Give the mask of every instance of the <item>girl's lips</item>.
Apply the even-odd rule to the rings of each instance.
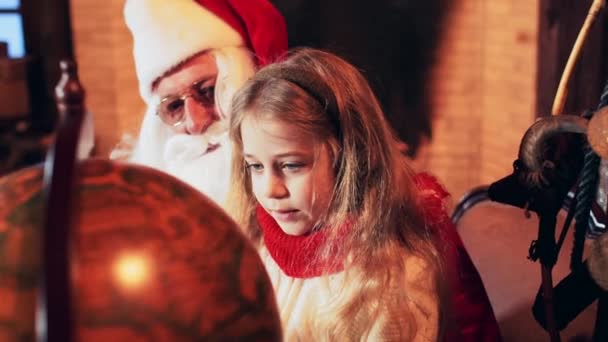
[[[290,222],[288,221],[293,221],[296,219],[296,215],[298,211],[299,210],[292,209],[294,210],[272,210],[271,213],[272,215],[276,220]]]

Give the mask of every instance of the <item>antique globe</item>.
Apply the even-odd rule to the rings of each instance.
[[[260,258],[233,221],[217,206],[197,191],[172,177],[145,167],[92,159],[80,163],[78,167],[77,192],[73,214],[72,300],[76,340],[83,341],[276,341],[281,339],[280,323],[271,285]],[[0,341],[30,341],[35,339],[35,317],[36,295],[40,269],[41,230],[45,205],[42,192],[43,167],[37,166],[18,171],[0,179],[0,330]]]

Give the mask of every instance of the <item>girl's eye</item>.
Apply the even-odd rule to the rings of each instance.
[[[263,165],[258,163],[246,163],[246,169],[250,171],[257,172],[262,171],[263,169]]]
[[[302,163],[284,163],[282,166],[283,169],[290,171],[297,171],[301,169],[305,165]]]

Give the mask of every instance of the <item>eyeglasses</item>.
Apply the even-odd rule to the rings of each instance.
[[[166,125],[175,127],[179,126],[185,122],[185,102],[187,98],[191,97],[200,105],[207,109],[214,110],[215,100],[215,84],[208,86],[208,79],[204,79],[194,83],[190,88],[181,94],[169,95],[161,99],[158,105],[156,113]]]

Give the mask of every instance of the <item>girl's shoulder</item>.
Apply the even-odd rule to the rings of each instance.
[[[438,181],[436,177],[426,172],[421,172],[416,174],[413,179],[422,197],[425,198],[444,200],[450,197],[449,193],[442,184]]]
[[[440,225],[449,224],[451,221],[448,213],[449,211],[449,202],[451,198],[450,194],[445,188],[437,179],[436,177],[426,172],[415,174],[414,179],[414,183],[418,189],[419,201],[420,207],[426,222],[432,225]]]

